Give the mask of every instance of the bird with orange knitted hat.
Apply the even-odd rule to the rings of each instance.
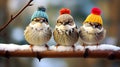
[[[79,37],[76,25],[73,18],[70,14],[70,9],[66,8],[62,8],[60,11],[60,15],[57,19],[56,25],[53,33],[54,39],[57,44],[57,45],[68,46],[73,46],[74,48],[74,45],[78,40]]]
[[[82,42],[83,46],[88,45],[99,45],[101,41],[105,38],[106,32],[106,31],[103,26],[103,23],[101,15],[101,10],[99,8],[95,7],[93,9],[92,7],[91,14],[88,15],[88,16],[83,23],[83,27],[82,25],[79,29],[79,41]]]

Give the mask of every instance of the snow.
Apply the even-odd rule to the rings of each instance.
[[[73,51],[73,47],[71,46],[61,46],[57,47],[57,50],[55,50],[59,52],[68,51]]]
[[[110,44],[102,44],[98,46],[87,46],[84,48],[88,48],[90,50],[111,50],[115,51],[120,50],[120,47],[115,46]]]
[[[33,51],[37,52],[38,51],[42,51],[40,52],[44,51],[47,51],[47,47],[43,46],[33,46]]]
[[[10,51],[8,50],[12,51],[16,50],[18,47],[18,45],[10,44],[9,45],[5,44],[0,44],[0,50]]]
[[[22,45],[10,44],[0,44],[0,50],[10,51],[21,50],[26,50],[30,49],[29,46],[30,45]]]
[[[109,44],[102,44],[98,46],[94,45],[92,46],[86,46],[84,47],[80,45],[75,45],[75,51],[81,51],[86,49],[87,48],[90,50],[111,50],[115,51],[120,50],[120,47]],[[73,51],[73,50],[72,46],[61,46],[55,47],[57,46],[52,46],[51,45],[50,50],[61,52],[66,51]]]
[[[120,50],[120,47],[115,46],[110,44],[102,44],[98,46],[94,45],[92,46],[86,46],[84,47],[80,45],[75,45],[75,51],[81,51],[86,49],[87,48],[90,50],[111,50],[115,51]],[[57,46],[59,47],[54,46],[50,46],[49,50],[58,51],[58,52],[69,51],[73,51],[73,50],[72,46]]]
[[[76,45],[75,47],[75,51],[81,51],[85,49],[84,47],[80,45]]]
[[[30,45],[25,44],[27,45],[23,45],[11,44],[0,44],[0,50],[10,51],[23,50],[31,50]],[[33,51],[46,51],[48,49],[44,46],[33,46]]]
[[[99,49],[102,50],[114,50],[115,51],[120,50],[120,47],[119,47],[112,45],[107,44],[103,44],[101,45],[100,45]]]
[[[53,45],[49,47],[49,51],[50,50],[56,51],[57,49],[55,45]]]
[[[27,49],[31,50],[30,45],[26,45],[28,44],[24,45],[19,45],[19,50],[29,50]]]
[[[55,45],[51,46],[50,45],[49,50],[51,50],[60,52],[67,51],[73,51],[73,50],[72,46],[60,46],[56,47]]]
[[[81,51],[86,49],[87,48],[90,50],[111,50],[116,51],[120,50],[120,47],[109,44],[102,44],[98,46],[95,45],[91,46],[86,46],[84,47],[80,45],[75,45],[75,51]],[[26,44],[24,45],[10,44],[0,44],[0,50],[10,51],[23,50],[31,50],[30,46]],[[49,46],[49,49],[48,50],[61,52],[68,51],[73,51],[73,47],[71,46],[57,46],[57,48],[54,44],[53,46]],[[47,51],[47,48],[44,46],[33,46],[33,51],[42,51],[40,52],[44,51]]]

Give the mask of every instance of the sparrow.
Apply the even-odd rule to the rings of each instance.
[[[53,32],[54,39],[57,44],[58,47],[60,45],[65,46],[72,46],[74,49],[74,44],[77,42],[79,37],[77,27],[72,16],[70,14],[70,9],[66,8],[62,8],[59,12],[60,12],[60,15],[57,19],[57,20],[54,31]]]
[[[45,45],[47,47],[49,46],[46,44],[50,39],[52,35],[51,29],[48,22],[48,16],[46,12],[45,13],[46,9],[43,7],[38,7],[38,10],[34,12],[31,18],[31,22],[30,23],[26,28],[24,32],[24,35],[26,40],[30,45],[31,48],[33,45],[37,45],[40,46]]]
[[[97,45],[97,47],[100,43],[105,37],[106,33],[106,29],[104,29],[103,24],[102,17],[100,16],[101,14],[101,10],[99,8],[95,7],[93,9],[92,7],[91,14],[88,15],[88,16],[83,23],[83,24],[79,29],[79,41],[82,42],[83,46],[88,45]]]

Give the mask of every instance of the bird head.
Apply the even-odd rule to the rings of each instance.
[[[92,7],[91,14],[88,15],[83,24],[87,24],[86,23],[95,28],[100,28],[100,30],[103,24],[102,18],[101,15],[101,10],[99,8],[95,7],[93,9]]]
[[[74,27],[75,27],[74,19],[73,18],[70,14],[71,13],[70,9],[66,8],[62,8],[60,11],[60,15],[57,19],[57,21],[56,26],[61,28],[62,29],[70,29]]]
[[[31,18],[31,25],[34,25],[39,27],[47,24],[48,26],[48,16],[46,12],[45,13],[46,9],[46,8],[42,6],[38,7],[37,11],[34,12]]]
[[[42,6],[38,7],[37,11],[36,11],[32,14],[31,21],[33,21],[33,19],[38,18],[46,18],[44,19],[48,20],[48,16],[46,12],[46,8]]]

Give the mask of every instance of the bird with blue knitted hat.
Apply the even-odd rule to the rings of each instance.
[[[31,22],[30,23],[26,28],[24,32],[24,35],[26,40],[30,45],[31,49],[34,45],[40,46],[44,45],[45,46],[48,48],[47,44],[46,44],[50,39],[52,35],[51,29],[48,22],[48,16],[46,12],[45,13],[46,9],[46,8],[42,6],[40,7],[38,7],[37,11],[34,12],[31,18]]]
[[[46,7],[45,9],[42,5],[41,7],[38,7],[37,11],[34,12],[31,18],[31,22],[34,18],[46,18],[44,19],[48,20],[48,16],[46,12],[45,13],[46,9]]]

